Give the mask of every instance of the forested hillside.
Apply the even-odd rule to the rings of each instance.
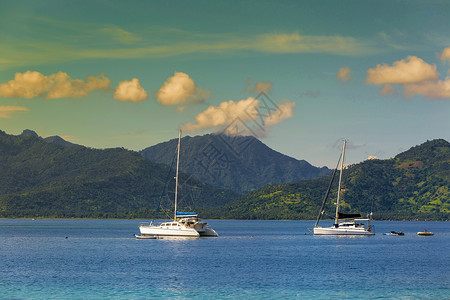
[[[74,145],[67,147],[45,141],[33,135],[12,136],[0,131],[0,217],[32,217],[36,216],[61,217],[150,217],[158,202],[167,178],[173,178],[174,174],[168,166],[150,162],[137,153],[120,148],[99,150]],[[208,207],[222,205],[236,196],[233,192],[219,189],[199,182],[192,177],[182,174],[181,178],[180,195],[186,194],[186,201],[189,207]],[[173,179],[164,198],[173,197]],[[170,206],[170,201],[166,200],[166,207]]]
[[[427,142],[398,155],[394,159],[382,160],[370,160],[345,168],[343,175],[343,186],[346,190],[343,194],[341,205],[342,212],[374,213],[375,219],[423,219],[448,220],[450,216],[450,145],[447,141],[440,139]],[[214,218],[265,219],[312,219],[316,217],[330,180],[330,177],[287,184],[266,186],[226,205],[218,211],[213,209],[204,211]],[[327,206],[328,216],[332,217],[337,190],[337,181],[336,179]]]

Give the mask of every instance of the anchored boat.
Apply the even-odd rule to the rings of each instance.
[[[218,235],[214,229],[210,228],[206,222],[202,222],[198,217],[198,214],[191,212],[181,212],[177,211],[178,199],[178,177],[180,153],[181,131],[180,129],[177,150],[177,158],[175,182],[175,194],[174,201],[175,205],[174,212],[174,221],[164,222],[158,225],[153,225],[153,221],[148,225],[140,225],[139,228],[141,235],[135,237],[142,239],[165,237],[217,237]]]
[[[430,232],[426,230],[422,231],[424,232],[418,232],[416,233],[420,236],[431,236],[435,234],[432,232]]]
[[[318,216],[313,231],[315,235],[374,235],[373,228],[370,224],[370,218],[362,219],[360,214],[346,214],[339,212],[339,205],[342,189],[341,185],[344,166],[344,161],[346,145],[346,140],[344,140],[342,152],[336,168],[333,173],[332,178],[325,196]],[[330,227],[322,227],[318,225],[321,218],[324,213],[324,208],[336,173],[340,163],[340,169],[338,189],[336,204],[335,223]]]

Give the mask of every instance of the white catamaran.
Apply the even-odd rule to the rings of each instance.
[[[339,202],[341,193],[343,189],[341,187],[342,176],[344,167],[344,161],[346,144],[346,140],[344,140],[343,148],[342,153],[338,162],[339,167],[339,160],[341,164],[340,171],[338,189],[336,204],[336,211],[334,224],[330,227],[324,227],[318,226],[321,217],[324,213],[325,202],[326,202],[337,168],[335,169],[321,208],[315,224],[314,231],[314,235],[372,235],[376,234],[371,230],[373,229],[370,223],[370,218],[362,219],[360,214],[345,214],[339,212]],[[340,223],[339,220],[347,220]]]
[[[149,225],[140,225],[139,228],[141,235],[135,237],[140,238],[176,237],[217,237],[218,235],[215,230],[209,227],[206,222],[201,221],[196,213],[186,212],[177,212],[178,180],[179,161],[180,153],[181,131],[180,129],[177,150],[177,160],[175,182],[175,196],[174,200],[175,204],[173,221],[165,222],[154,226],[152,221]]]

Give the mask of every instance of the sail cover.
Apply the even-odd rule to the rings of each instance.
[[[343,219],[356,218],[361,217],[361,215],[359,214],[348,214],[340,213],[339,211],[338,216],[339,219]]]
[[[197,214],[198,213],[192,212],[181,212],[177,211],[176,214],[178,216],[196,216]]]

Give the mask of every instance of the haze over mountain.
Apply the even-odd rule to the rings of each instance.
[[[193,175],[200,180],[209,184],[234,190],[240,193],[245,193],[256,189],[268,184],[273,184],[290,182],[321,177],[331,172],[327,167],[318,168],[313,166],[304,160],[298,160],[280,153],[271,149],[253,136],[230,136],[222,134],[208,134],[203,136],[183,137],[181,141],[181,155],[180,159],[181,169],[185,172]],[[141,151],[142,155],[151,161],[170,165],[173,159],[178,139],[172,140],[149,147]]]
[[[341,212],[367,213],[373,211],[375,219],[397,219],[424,220],[428,219],[443,220],[450,220],[450,143],[442,138],[423,143],[395,156],[394,158],[385,160],[368,160],[361,163],[349,166],[344,170],[342,186],[346,189],[341,199]],[[330,180],[330,176],[317,179],[278,185],[269,185],[242,197],[218,209],[208,210],[208,215],[214,218],[259,219],[315,219],[318,212]],[[337,187],[336,179],[325,209],[329,216],[333,216]]]

